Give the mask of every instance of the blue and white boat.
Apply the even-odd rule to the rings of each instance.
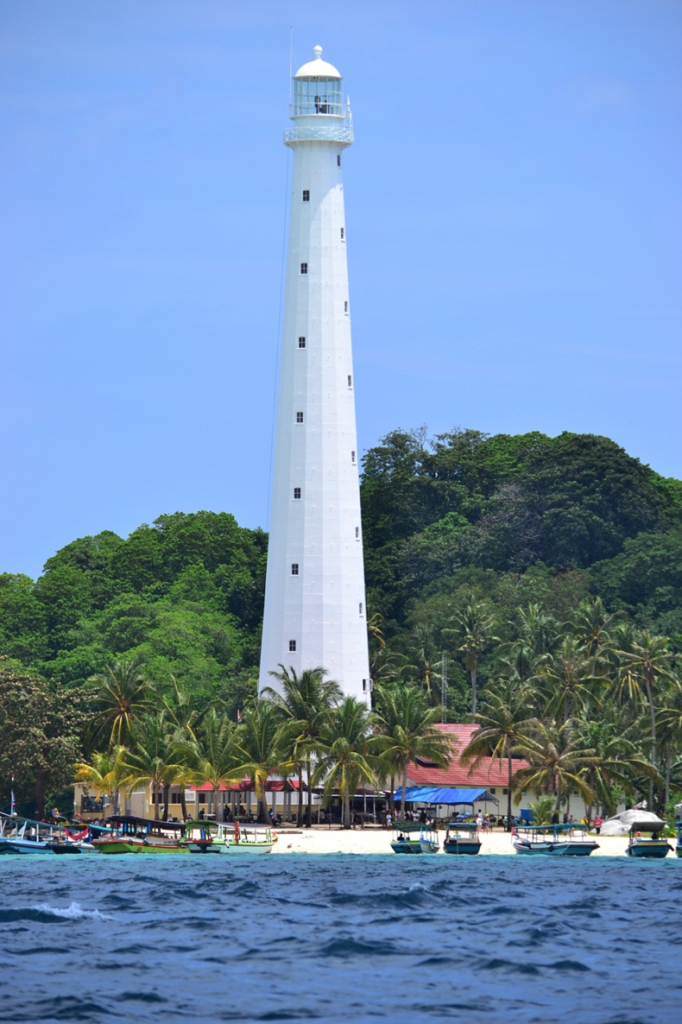
[[[555,825],[531,825],[517,828],[512,837],[512,845],[518,854],[540,855],[588,856],[600,846],[595,840],[588,836],[586,827],[579,825]]]

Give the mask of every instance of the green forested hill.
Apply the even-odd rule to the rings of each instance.
[[[451,647],[446,627],[456,609],[473,596],[490,602],[501,641],[517,610],[535,601],[559,620],[567,618],[585,595],[601,595],[609,611],[619,609],[636,624],[670,636],[677,651],[682,648],[682,482],[662,478],[605,437],[565,434],[553,439],[541,434],[486,436],[475,431],[457,431],[428,440],[423,432],[395,431],[367,453],[364,462],[362,493],[368,596],[376,674],[383,672],[392,652],[429,660]],[[23,575],[0,574],[0,652],[66,686],[78,684],[120,655],[139,655],[151,680],[163,684],[173,675],[203,697],[216,693],[239,706],[252,690],[258,658],[267,540],[265,533],[240,528],[230,514],[202,512],[161,516],[152,526],[143,525],[125,540],[108,531],[72,542],[47,561],[43,575],[35,582]],[[452,650],[452,714],[464,711],[462,670]]]

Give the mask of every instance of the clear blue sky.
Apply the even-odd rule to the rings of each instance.
[[[661,473],[682,477],[680,439],[682,206],[680,189],[682,84],[682,3],[663,0],[419,0],[232,2],[228,0],[6,0],[0,6],[0,223],[0,425],[1,435],[0,570],[36,574],[58,546],[109,527],[122,535],[164,512],[230,510],[244,526],[266,525],[288,151],[280,143],[288,120],[289,28],[293,27],[295,64],[308,60],[316,43],[343,74],[354,112],[356,141],[344,161],[360,447],[365,450],[392,428],[427,425],[432,433],[463,425],[489,432],[582,431],[606,434]]]

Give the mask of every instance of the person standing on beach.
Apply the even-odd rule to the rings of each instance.
[[[601,828],[603,824],[603,820],[598,813],[593,820],[593,825],[595,829],[597,835],[600,835]]]

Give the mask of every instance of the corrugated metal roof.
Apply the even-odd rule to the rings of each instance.
[[[445,770],[410,762],[407,769],[408,785],[414,785],[463,788],[467,787],[488,788],[492,786],[508,787],[508,768],[506,760],[500,761],[496,758],[484,757],[476,768],[462,765],[458,756],[467,745],[479,726],[475,723],[437,723],[436,728],[450,738],[454,748],[449,766]],[[528,765],[525,760],[514,758],[513,763],[514,772]]]

